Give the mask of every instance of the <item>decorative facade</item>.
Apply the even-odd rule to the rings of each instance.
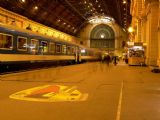
[[[131,24],[134,30],[134,31],[130,40],[134,42],[138,42],[143,43],[143,45],[145,48],[145,55],[146,61],[145,61],[147,65],[160,66],[160,0],[131,0],[131,7],[130,11],[132,16],[132,24]]]

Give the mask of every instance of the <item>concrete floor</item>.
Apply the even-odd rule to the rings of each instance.
[[[105,64],[100,63],[96,62],[97,63],[88,63],[76,65],[61,67],[46,69],[14,74],[0,76],[0,120],[160,120],[160,73],[152,73],[148,67],[129,66],[121,62],[116,66],[110,65],[109,67]],[[77,86],[78,90],[82,93],[88,93],[88,98],[84,101],[72,101],[50,102],[44,102],[32,101],[18,100],[9,98],[10,95],[23,90],[43,85],[54,85]]]

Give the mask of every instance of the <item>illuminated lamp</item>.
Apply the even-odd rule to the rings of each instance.
[[[132,33],[134,31],[132,27],[129,27],[128,30],[128,32]]]
[[[27,1],[25,0],[20,0],[20,2],[25,3]]]
[[[36,10],[38,10],[38,7],[36,6],[33,8]]]
[[[112,17],[99,15],[99,16],[90,17],[88,20],[89,23],[93,24],[104,23],[108,23],[115,22],[115,21]]]
[[[103,38],[106,36],[103,34],[101,34],[100,37]]]
[[[83,50],[82,48],[81,53],[85,53],[86,52],[84,48]]]
[[[126,0],[123,0],[123,4],[126,4],[127,3]]]

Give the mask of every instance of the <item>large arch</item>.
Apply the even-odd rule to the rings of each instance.
[[[115,49],[115,33],[113,29],[108,25],[104,24],[100,24],[100,25],[95,26],[92,30],[90,34],[90,47],[93,48],[104,48]]]

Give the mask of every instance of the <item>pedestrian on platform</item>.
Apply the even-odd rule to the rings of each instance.
[[[111,62],[111,58],[108,54],[105,58],[105,60],[108,66],[109,66],[110,60]]]

